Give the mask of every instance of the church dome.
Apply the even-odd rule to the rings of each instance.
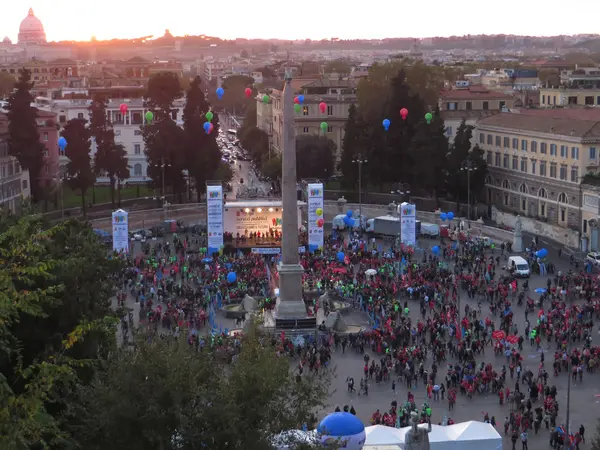
[[[2,43],[7,45],[11,45],[12,43],[11,39],[7,36],[3,39]]]
[[[30,43],[37,44],[46,42],[46,36],[42,22],[35,16],[33,10],[30,8],[27,16],[22,21],[20,26],[18,39],[19,43]]]

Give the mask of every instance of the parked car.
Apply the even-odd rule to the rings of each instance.
[[[586,261],[592,262],[591,263],[595,266],[600,266],[600,252],[591,252],[586,255]]]

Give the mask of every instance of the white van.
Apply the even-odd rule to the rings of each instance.
[[[508,267],[507,265],[508,270],[512,270],[514,274],[518,277],[530,277],[530,270],[529,266],[527,262],[523,257],[519,256],[510,256],[508,259]]]

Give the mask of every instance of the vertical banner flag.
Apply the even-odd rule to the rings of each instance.
[[[209,185],[207,188],[207,218],[208,250],[209,254],[216,253],[223,247],[223,203],[222,186],[214,185]]]
[[[113,250],[119,252],[123,251],[128,252],[129,246],[128,223],[128,213],[120,208],[119,210],[112,212],[112,224],[113,246]]]
[[[400,205],[401,217],[401,242],[405,245],[415,246],[416,242],[416,209],[415,205],[405,202]]]
[[[308,233],[308,237],[309,251],[313,252],[318,249],[322,249],[324,242],[324,202],[323,183],[315,183],[313,184],[308,184],[308,225],[307,229]]]

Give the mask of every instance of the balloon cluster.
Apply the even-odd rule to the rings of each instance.
[[[436,245],[437,246],[433,246],[431,250],[433,255],[438,256],[439,256],[440,252],[440,247]]]
[[[535,256],[539,258],[545,258],[548,254],[548,250],[545,248],[543,248],[535,252]]]
[[[453,212],[450,212],[446,213],[442,212],[441,214],[440,212],[440,220],[443,222],[447,221],[445,220],[452,221],[454,218],[455,217]]]
[[[67,145],[67,141],[64,137],[60,137],[58,140],[58,145],[61,150],[64,151]]]
[[[355,219],[353,219],[353,214],[352,210],[348,210],[343,220],[345,225],[348,227],[353,228],[355,225]]]
[[[304,102],[304,97],[303,95],[299,95],[294,98],[294,109],[296,113],[298,113],[302,110],[302,106],[301,106]]]
[[[316,221],[316,225],[320,228],[323,228],[324,224],[323,211],[323,209],[319,207],[320,208],[316,208],[315,212],[318,218]]]
[[[214,129],[214,125],[212,124],[212,120],[214,116],[213,112],[212,111],[208,111],[205,115],[206,121],[203,125],[204,131],[205,129],[206,134],[210,134],[213,130]]]

